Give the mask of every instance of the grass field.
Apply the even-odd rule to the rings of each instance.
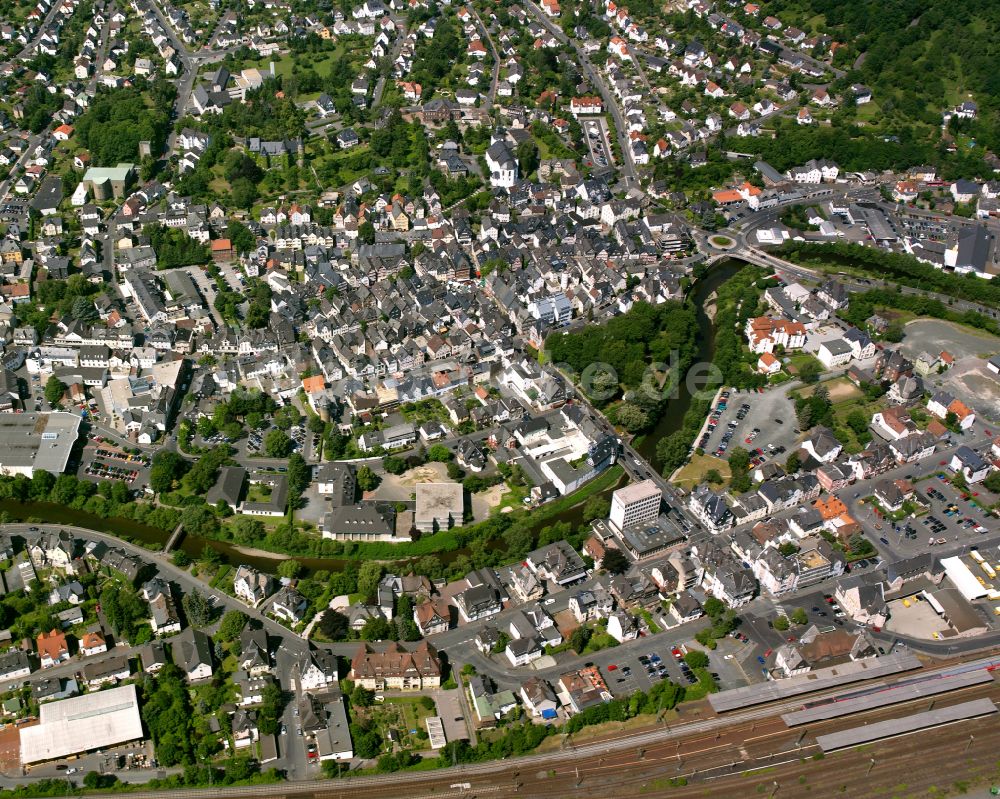
[[[691,489],[701,483],[709,471],[713,469],[717,470],[726,482],[730,479],[731,473],[728,462],[722,459],[707,455],[699,455],[695,454],[688,463],[678,471],[673,482],[678,486]]]
[[[335,61],[343,55],[352,55],[357,48],[349,48],[342,42],[332,51],[320,54],[308,60],[309,63],[320,77],[328,77]],[[275,67],[275,74],[284,77],[292,76],[294,62],[292,54],[287,54],[278,59],[272,57],[259,59],[247,63],[246,67],[255,67],[264,72],[269,72],[270,64],[273,60]]]

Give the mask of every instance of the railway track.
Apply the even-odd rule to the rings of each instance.
[[[811,797],[835,795],[815,792],[818,778],[856,787],[852,770],[859,761],[863,772],[871,765],[869,752],[877,752],[876,762],[884,761],[884,770],[906,776],[905,758],[922,747],[926,756],[928,734],[934,737],[934,758],[922,757],[911,772],[927,782],[941,773],[940,744],[947,751],[967,745],[970,751],[995,751],[1000,739],[1000,717],[978,719],[813,759],[819,752],[814,736],[926,710],[929,703],[942,707],[982,696],[1000,703],[1000,684],[994,680],[932,697],[907,700],[894,705],[788,729],[780,715],[837,694],[850,694],[845,687],[718,716],[705,705],[688,712],[702,717],[668,726],[664,724],[626,734],[610,732],[601,738],[554,751],[427,772],[405,772],[296,783],[223,788],[135,791],[128,794],[135,799],[241,799],[245,797],[339,799],[473,799],[477,796],[504,797],[636,796],[668,794],[672,797],[704,795],[707,784],[716,798],[749,796],[763,776],[781,773],[783,781],[793,778],[798,786],[811,786]],[[916,678],[1000,666],[1000,658],[981,658],[963,663],[953,662],[907,675],[898,682],[911,682]],[[796,793],[790,785],[782,785],[782,797]],[[983,753],[981,760],[996,769],[996,761]],[[961,773],[977,772],[966,763]],[[852,765],[831,770],[831,763]],[[969,728],[976,729],[971,744]],[[852,797],[869,793],[847,793]]]

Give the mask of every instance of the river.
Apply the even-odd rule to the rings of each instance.
[[[729,258],[718,262],[710,268],[706,275],[695,283],[687,298],[687,302],[692,303],[696,312],[697,335],[698,347],[694,362],[711,362],[715,352],[715,330],[713,319],[706,311],[706,304],[710,304],[711,298],[721,285],[747,265],[744,261]],[[680,429],[685,414],[690,406],[692,398],[685,381],[682,381],[676,398],[670,400],[654,428],[644,435],[636,447],[637,451],[659,471],[661,466],[656,457],[656,445],[660,439]],[[579,504],[545,520],[539,526],[550,525],[557,522],[569,522],[574,528],[583,522],[583,504]],[[625,483],[624,475],[620,482],[597,495],[609,498],[614,490]]]
[[[745,262],[735,259],[725,259],[712,266],[703,278],[696,282],[686,300],[693,305],[696,313],[697,337],[698,347],[694,362],[712,362],[715,352],[715,329],[713,319],[706,311],[706,306],[720,286],[732,277],[745,266]],[[659,441],[681,428],[684,416],[690,407],[692,397],[686,381],[682,379],[676,398],[670,400],[653,429],[644,435],[636,447],[637,451],[659,471],[663,467],[656,457],[656,446]]]
[[[71,525],[109,533],[138,544],[161,550],[170,536],[166,531],[123,518],[106,518],[53,503],[41,502],[21,503],[11,499],[2,499],[0,503],[0,512],[5,512],[12,521],[38,520],[45,523]],[[713,266],[703,278],[696,282],[687,299],[695,307],[698,331],[698,347],[695,362],[711,362],[715,349],[715,331],[713,322],[705,310],[706,303],[719,286],[741,269],[745,263],[734,259],[726,259]],[[206,546],[217,551],[229,564],[244,564],[273,574],[279,562],[289,556],[257,550],[248,551],[229,542],[213,540],[186,533],[179,547],[194,559],[198,558]],[[683,418],[691,403],[691,394],[683,380],[677,397],[668,403],[656,425],[641,441],[636,450],[659,470],[655,450],[658,441],[680,428]],[[308,575],[320,570],[339,571],[352,561],[344,559],[296,557]],[[538,527],[567,521],[574,528],[583,523],[583,502],[540,521]],[[463,553],[460,549],[438,555],[447,562]],[[627,479],[623,476],[619,482],[597,495],[607,497]]]
[[[170,536],[169,532],[128,519],[117,517],[106,518],[50,502],[33,502],[21,503],[10,498],[0,500],[0,512],[6,513],[12,522],[27,522],[34,520],[49,524],[61,524],[90,529],[111,534],[141,546],[161,550]],[[219,552],[227,562],[235,564],[241,563],[266,571],[274,572],[277,564],[288,556],[263,552],[247,553],[229,542],[215,541],[192,535],[183,535],[179,548],[196,560],[207,546]],[[322,569],[330,570],[342,568],[347,561],[332,559],[306,558],[296,558],[307,570]]]

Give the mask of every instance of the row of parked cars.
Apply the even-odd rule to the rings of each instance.
[[[132,482],[138,477],[138,470],[129,470],[97,460],[86,466],[86,474],[103,479],[117,479]]]
[[[710,414],[709,420],[705,432],[703,433],[698,445],[699,449],[704,449],[707,445],[712,432],[715,430],[722,415],[728,407],[728,399],[731,393],[727,391],[723,391],[720,396],[720,400]]]

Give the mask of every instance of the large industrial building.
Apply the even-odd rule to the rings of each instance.
[[[73,755],[142,740],[144,736],[135,685],[131,684],[40,705],[39,713],[40,724],[20,729],[21,763],[27,765],[63,758]]]
[[[9,475],[23,474],[30,479],[38,469],[57,476],[65,470],[73,447],[77,439],[81,420],[79,416],[64,412],[43,413],[0,414],[0,474]]]

